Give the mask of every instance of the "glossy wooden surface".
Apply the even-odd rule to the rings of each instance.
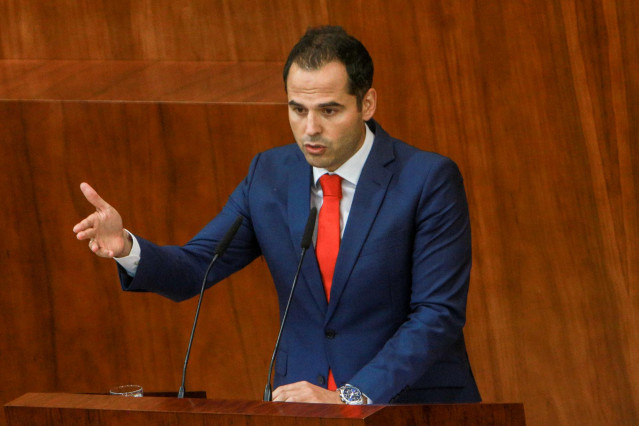
[[[119,61],[50,60],[0,60],[0,99],[13,100],[107,100],[137,102],[146,101],[242,103],[286,103],[282,73],[282,63],[242,62]]]
[[[9,224],[5,241],[1,297],[4,334],[0,346],[4,362],[2,396],[4,401],[17,397],[23,390],[99,392],[121,383],[142,383],[146,389],[167,390],[178,389],[186,347],[196,301],[176,304],[158,296],[122,293],[115,279],[113,262],[91,257],[85,243],[76,242],[71,229],[76,220],[92,211],[77,188],[80,181],[92,182],[105,199],[117,207],[131,230],[162,243],[184,243],[217,212],[245,173],[253,154],[277,143],[291,142],[283,105],[210,104],[41,101],[36,102],[0,102],[0,127],[10,132],[2,136],[11,142],[0,144],[2,166],[13,173],[2,174],[2,192],[11,201],[2,212],[2,222]],[[266,381],[267,369],[277,329],[277,303],[268,272],[260,259],[252,266],[206,293],[190,363],[187,389],[205,389],[210,397],[260,398]]]
[[[466,334],[475,375],[485,401],[524,401],[529,425],[639,424],[639,140],[639,2],[624,0],[566,0],[469,2],[464,0],[275,2],[249,7],[246,2],[194,2],[154,8],[161,2],[114,2],[89,8],[81,2],[7,1],[0,12],[0,134],[0,192],[6,201],[0,215],[6,231],[1,243],[0,313],[2,357],[0,403],[30,391],[96,392],[131,380],[152,389],[177,389],[195,301],[177,305],[156,296],[120,293],[112,263],[93,258],[71,233],[71,226],[90,211],[77,186],[86,179],[124,214],[126,227],[159,243],[184,243],[219,209],[258,151],[291,141],[278,69],[289,48],[306,26],[322,22],[341,23],[367,45],[375,61],[379,107],[376,117],[387,131],[421,148],[441,152],[457,161],[465,178],[473,230],[474,258]],[[277,325],[277,308],[267,269],[261,260],[207,293],[186,386],[206,390],[210,398],[260,398]]]
[[[284,403],[237,400],[182,399],[145,397],[141,398],[129,398],[93,395],[61,394],[41,394],[29,393],[7,404],[5,408],[9,425],[38,424],[90,424],[98,425],[130,423],[141,424],[186,424],[236,425],[240,424],[261,425],[328,425],[411,426],[421,425],[510,426],[524,426],[525,422],[522,404],[457,404],[385,406],[380,405],[354,406],[323,404]]]
[[[0,59],[89,59],[199,61],[281,61],[308,25],[319,25],[327,20],[326,1],[312,2],[301,2],[294,0],[274,0],[259,3],[249,0],[116,0],[100,3],[89,0],[52,0],[45,2],[34,0],[4,0],[0,6],[0,26],[3,35],[0,39]]]

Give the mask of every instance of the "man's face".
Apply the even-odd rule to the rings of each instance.
[[[363,98],[361,111],[357,108],[356,96],[348,93],[348,79],[345,67],[342,63],[333,61],[316,70],[304,70],[294,63],[290,69],[287,80],[287,88],[290,126],[297,143],[309,164],[316,167],[334,171],[350,158],[362,145],[365,138],[365,129],[364,122],[373,116],[376,106],[376,93],[374,89],[370,89]]]

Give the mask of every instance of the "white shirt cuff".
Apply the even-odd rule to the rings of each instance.
[[[122,266],[130,277],[135,277],[135,276],[141,256],[141,249],[138,241],[134,235],[129,231],[125,229],[126,232],[131,236],[132,240],[132,248],[130,254],[127,256],[113,259],[121,266]]]

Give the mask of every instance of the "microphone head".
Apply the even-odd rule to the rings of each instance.
[[[219,257],[223,255],[239,228],[242,222],[243,218],[240,214],[231,227],[217,246],[215,250],[215,254]]]
[[[309,214],[306,225],[301,244],[302,249],[308,249],[311,244],[314,231],[317,214],[317,207],[312,207]]]

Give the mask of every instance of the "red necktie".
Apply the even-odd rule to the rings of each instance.
[[[340,202],[342,195],[341,184],[342,178],[337,175],[324,174],[319,180],[323,193],[323,203],[319,215],[318,230],[316,246],[316,254],[322,278],[327,301],[330,301],[330,294],[335,265],[339,249],[341,236],[340,225]],[[336,390],[336,384],[331,370],[329,368],[328,381],[328,390]]]
[[[327,300],[330,301],[330,292],[334,270],[340,244],[340,210],[339,206],[342,195],[341,186],[341,177],[337,175],[324,174],[319,180],[323,191],[323,203],[319,215],[318,230],[316,246],[316,254],[323,282]]]

